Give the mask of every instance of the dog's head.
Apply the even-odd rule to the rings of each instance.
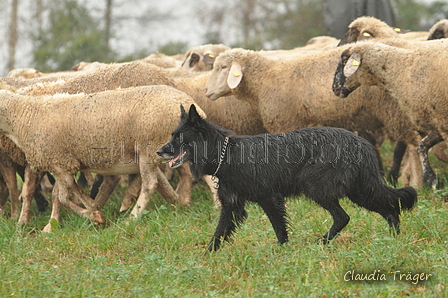
[[[177,128],[173,131],[171,140],[163,146],[157,151],[158,155],[165,159],[169,159],[168,164],[170,168],[177,168],[187,161],[194,161],[194,157],[197,144],[201,135],[201,128],[206,122],[197,112],[195,105],[191,105],[188,114],[182,105],[180,106],[181,112],[180,122]]]

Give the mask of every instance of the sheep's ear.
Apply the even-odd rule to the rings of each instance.
[[[355,73],[361,63],[361,55],[358,53],[354,53],[348,60],[343,70],[344,75],[345,77],[349,77]]]
[[[202,118],[198,113],[194,104],[193,103],[190,107],[189,114],[188,116],[190,121],[193,123],[196,123],[203,119]]]
[[[189,67],[191,68],[195,66],[199,61],[200,60],[200,56],[198,54],[194,53],[192,53],[190,58]]]
[[[185,55],[185,58],[181,65],[182,68],[184,65],[188,60],[190,56],[191,52],[192,51],[188,51]]]
[[[227,82],[229,88],[233,89],[237,87],[241,81],[243,76],[242,69],[241,65],[239,63],[235,62],[234,62],[231,67],[228,75]]]
[[[205,53],[203,57],[203,61],[204,63],[209,65],[214,63],[216,56],[211,53]]]

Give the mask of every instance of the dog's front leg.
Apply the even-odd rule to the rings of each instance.
[[[227,241],[235,230],[238,227],[242,224],[247,217],[247,213],[244,207],[244,203],[236,203],[232,204],[224,203],[222,205],[221,213],[218,225],[215,231],[215,233],[210,242],[208,248],[209,251],[214,251],[218,250],[222,242],[223,241]]]

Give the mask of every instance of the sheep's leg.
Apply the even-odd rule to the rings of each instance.
[[[139,163],[141,179],[142,181],[140,194],[134,207],[131,212],[131,218],[137,219],[141,217],[143,211],[149,203],[150,199],[154,192],[157,186],[157,170],[161,171],[156,163],[148,162],[144,157],[140,157],[140,163]]]
[[[17,182],[17,177],[16,175],[17,169],[15,165],[9,157],[10,156],[3,156],[0,163],[0,171],[1,171],[6,184],[8,189],[11,202],[11,219],[18,219],[20,211],[19,192]]]
[[[7,200],[9,195],[9,191],[7,187],[6,183],[3,177],[3,175],[0,175],[0,207],[4,205],[5,204]]]
[[[172,167],[165,166],[163,171],[165,176],[168,181],[169,181],[173,178],[174,174],[174,169],[170,168]]]
[[[436,132],[432,132],[422,139],[419,144],[417,150],[423,170],[423,178],[426,184],[430,186],[434,189],[437,187],[437,181],[436,176],[431,167],[429,163],[428,156],[428,149],[444,140],[441,135]]]
[[[409,153],[408,157],[408,161],[410,164],[411,177],[410,184],[411,186],[419,188],[423,187],[423,172],[417,151],[416,146],[409,144],[408,147]]]
[[[44,227],[43,232],[52,232],[52,227],[55,223],[58,224],[60,219],[60,208],[59,189],[58,184],[59,183],[55,182],[53,187],[52,194],[52,210],[49,223]]]
[[[24,224],[28,223],[31,217],[30,208],[32,199],[37,187],[38,182],[40,177],[39,174],[31,170],[31,169],[28,165],[25,169],[24,177],[24,181],[20,197],[22,201],[22,208],[18,223],[20,224]]]
[[[214,207],[217,208],[221,207],[221,203],[218,197],[218,192],[213,185],[213,181],[211,179],[211,175],[206,175],[202,177],[205,180],[209,187],[211,192],[212,192],[212,195],[214,203]]]
[[[141,189],[141,185],[142,181],[141,179],[141,175],[137,175],[131,182],[128,187],[123,197],[122,203],[120,208],[120,212],[123,212],[128,210],[132,205],[135,198],[139,197],[139,196]]]
[[[159,168],[156,169],[157,179],[157,189],[162,196],[171,204],[178,204],[182,206],[189,205],[190,201],[191,187],[191,176],[187,173],[180,173],[180,178],[179,185],[186,182],[182,180],[189,180],[189,185],[182,186],[184,192],[188,192],[188,188],[190,193],[183,197],[176,192],[166,178]]]
[[[75,212],[81,216],[101,224],[105,223],[105,219],[103,214],[101,213],[99,204],[93,200],[86,194],[82,190],[76,183],[73,175],[67,174],[59,174],[57,178],[59,186],[59,196],[61,204],[68,209]],[[69,198],[71,193],[73,193],[79,198],[86,208],[86,209],[79,206],[73,203]]]
[[[85,187],[94,185],[93,184],[95,179],[93,178],[92,173],[88,172],[80,172],[79,178],[78,178],[77,182],[80,187]]]
[[[441,161],[448,163],[448,156],[445,152],[446,148],[447,150],[447,146],[446,142],[445,142],[437,144],[433,148],[433,152],[436,157]]]
[[[104,180],[104,176],[100,174],[97,174],[94,179],[94,183],[93,181],[90,191],[90,195],[89,195],[93,200],[98,195],[99,189]]]
[[[190,170],[189,163],[184,163],[184,164],[177,168],[177,169],[179,176],[179,182],[176,191],[179,196],[179,200],[178,201],[179,205],[184,206],[190,206],[193,178]],[[171,197],[170,200],[175,199],[175,197]],[[160,177],[159,179],[159,184],[161,184]],[[169,189],[171,187],[168,182]],[[166,199],[165,195],[164,196]]]
[[[96,196],[95,195],[95,200],[100,206],[102,208],[112,194],[116,186],[120,180],[120,176],[116,175],[106,175],[103,180]]]
[[[388,175],[387,177],[387,181],[393,185],[396,186],[396,184],[398,180],[400,167],[401,167],[401,163],[403,159],[403,157],[406,151],[407,145],[404,141],[398,141],[395,146],[394,151],[393,158],[393,162]]]

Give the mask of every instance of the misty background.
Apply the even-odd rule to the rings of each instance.
[[[224,0],[217,1],[195,0],[165,0],[161,1],[133,0],[0,0],[0,18],[2,22],[0,29],[0,76],[6,76],[10,69],[33,67],[43,72],[48,72],[69,69],[81,61],[119,62],[135,60],[156,52],[172,55],[185,52],[189,47],[210,43],[222,43],[228,46],[257,50],[264,49],[289,49],[304,45],[310,38],[321,35],[329,35],[339,38],[340,33],[352,21],[355,10],[381,19],[390,25],[413,31],[428,30],[436,21],[448,17],[448,1],[422,0]],[[384,15],[384,10],[388,10],[388,16]],[[341,25],[343,29],[336,30]]]

